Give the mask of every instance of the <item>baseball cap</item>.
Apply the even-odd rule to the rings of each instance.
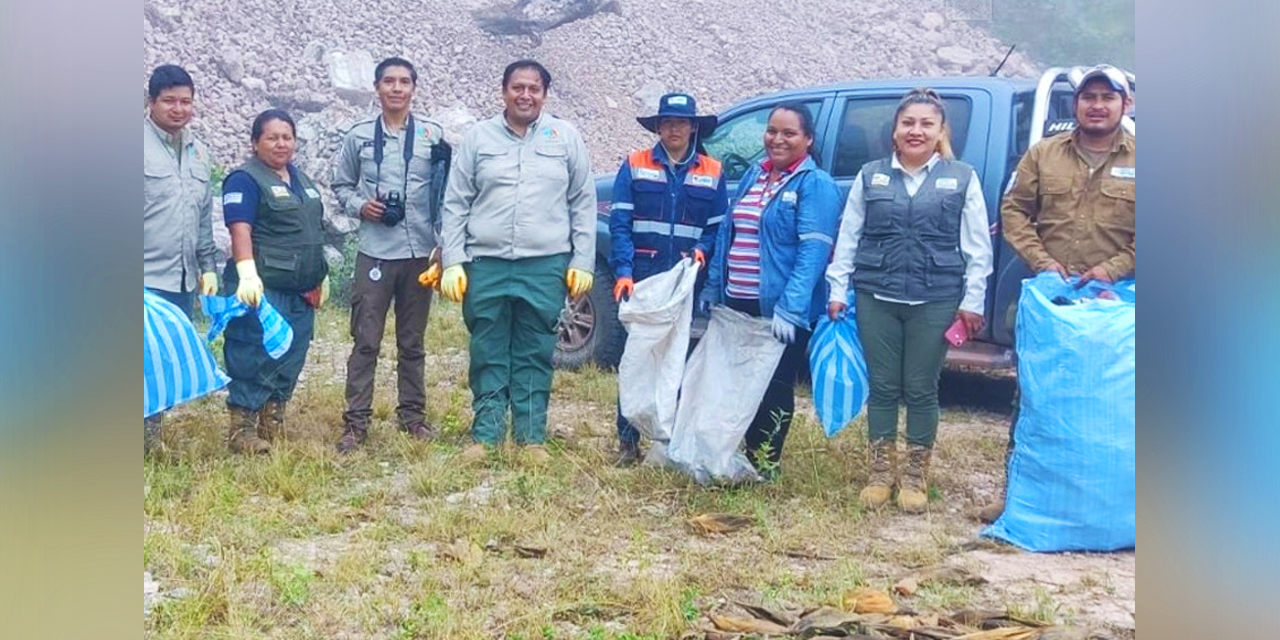
[[[1103,64],[1092,67],[1085,72],[1075,89],[1076,95],[1091,80],[1097,78],[1104,78],[1113,89],[1126,97],[1130,95],[1128,79],[1124,72],[1114,66]]]

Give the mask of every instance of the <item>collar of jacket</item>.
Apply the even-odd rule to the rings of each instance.
[[[1118,134],[1110,150],[1106,153],[1111,153],[1122,149],[1129,152],[1134,151],[1135,137],[1127,132],[1122,126],[1117,133]],[[1065,143],[1074,145],[1078,144],[1080,134],[1078,128],[1071,131]]]
[[[811,155],[806,155],[803,159],[796,164],[792,166],[791,171],[785,174],[784,184],[793,178],[807,172],[818,169],[817,165]],[[771,162],[766,158],[754,166],[749,180],[744,177],[742,184],[748,185],[758,179],[760,173],[767,172],[766,163]]]
[[[187,129],[184,127],[177,135],[173,135],[162,129],[158,126],[148,113],[144,118],[161,142],[175,149],[184,147],[193,142],[190,136],[185,135]]]
[[[659,140],[654,146],[652,152],[654,159],[658,162],[669,167],[692,167],[699,166],[702,162],[702,156],[697,153],[696,149],[689,149],[693,156],[691,159],[681,164],[674,164],[670,162],[666,149]]]

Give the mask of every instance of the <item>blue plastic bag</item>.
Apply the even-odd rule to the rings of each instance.
[[[230,380],[218,367],[211,353],[185,314],[176,306],[157,295],[144,291],[144,418],[225,387]]]
[[[249,307],[233,296],[201,296],[203,312],[212,319],[207,338],[211,343],[223,331],[232,319],[252,313],[258,317],[263,329],[263,336],[262,340],[264,348],[272,359],[279,359],[290,349],[293,338],[293,330],[286,320],[270,303],[264,295],[255,309]]]
[[[1090,283],[1080,291],[1051,272],[1024,281],[1018,309],[1016,343],[1021,400],[1013,454],[1009,462],[1006,506],[1002,516],[982,533],[1033,551],[1109,551],[1135,547],[1136,377],[1136,287],[1132,281],[1111,285]],[[1096,298],[1101,291],[1111,291],[1118,300]]]
[[[851,299],[845,317],[832,321],[824,314],[819,321],[809,342],[809,357],[814,405],[827,437],[834,437],[862,412],[869,394],[868,374],[854,316],[854,307]]]

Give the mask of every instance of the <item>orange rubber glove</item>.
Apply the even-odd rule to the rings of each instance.
[[[707,261],[705,253],[700,249],[695,248],[693,251],[693,259],[698,265],[699,270],[706,268]]]
[[[613,290],[613,295],[616,302],[623,300],[629,300],[630,296],[634,293],[634,280],[630,277],[621,277],[616,280]]]

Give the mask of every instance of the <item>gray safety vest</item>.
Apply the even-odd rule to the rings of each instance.
[[[256,221],[252,230],[254,260],[265,287],[282,291],[302,293],[313,289],[320,284],[329,271],[323,251],[324,235],[322,224],[323,208],[319,193],[312,181],[300,171],[295,171],[303,196],[299,197],[274,171],[259,159],[253,158],[235,170],[243,171],[256,181],[260,194]]]
[[[937,162],[913,197],[908,195],[900,170],[892,168],[889,158],[868,162],[862,169],[862,184],[866,215],[862,234],[856,251],[853,283],[856,289],[897,299],[915,301],[959,300],[963,295],[965,262],[960,250],[960,224],[972,168],[963,162],[942,159]],[[877,175],[890,177],[886,185],[882,179],[875,179]]]

